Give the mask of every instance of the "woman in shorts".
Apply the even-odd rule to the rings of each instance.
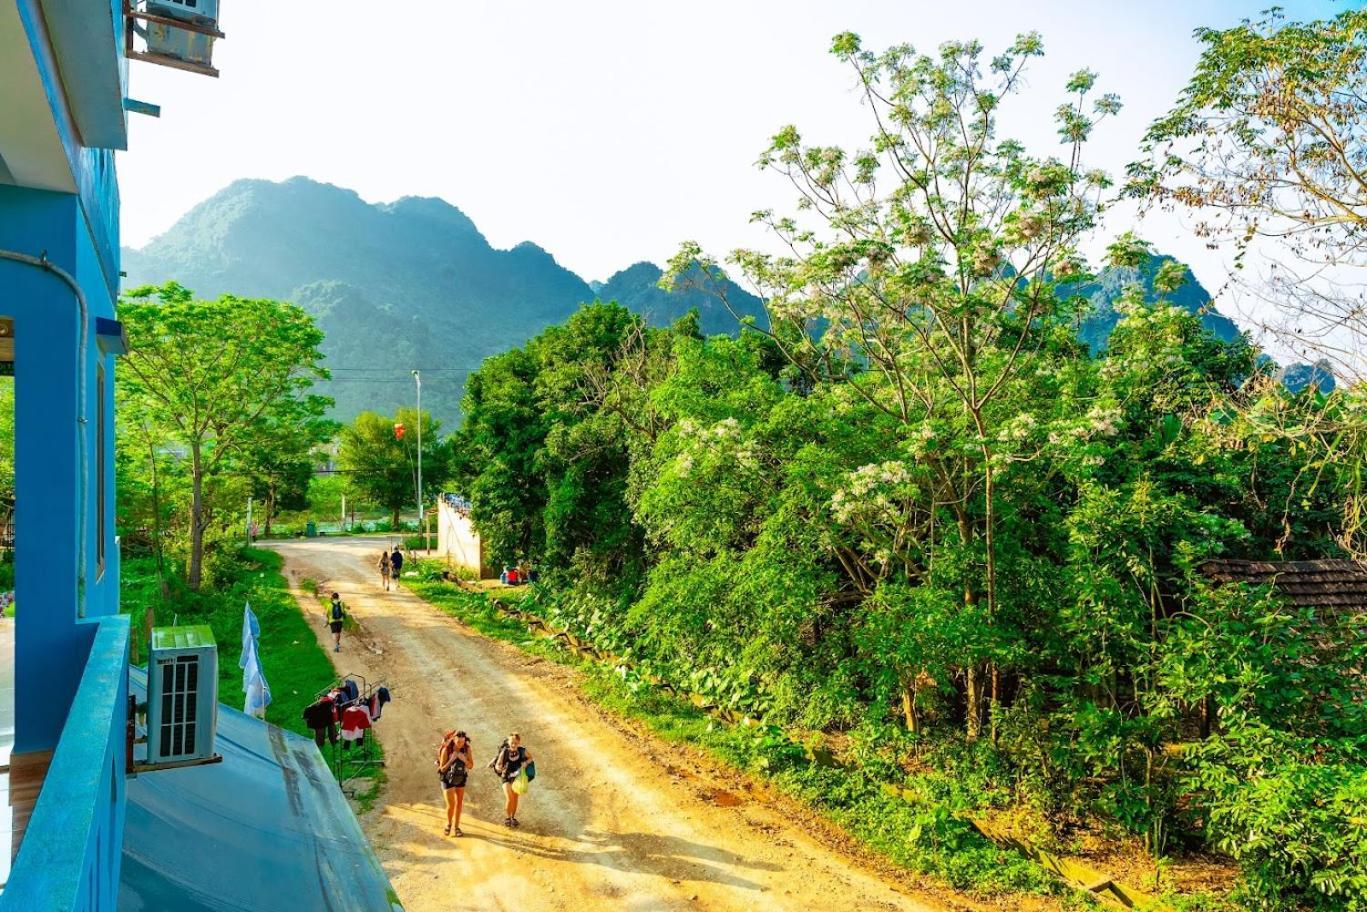
[[[382,584],[385,591],[388,591],[390,587],[391,569],[390,556],[388,551],[384,549],[379,560],[378,567],[382,580]]]
[[[507,739],[500,747],[499,753],[490,764],[501,779],[506,800],[506,812],[505,825],[514,828],[521,825],[516,817],[520,795],[513,789],[513,785],[524,766],[532,760],[531,754],[521,744],[520,735],[516,732],[510,734]]]
[[[463,798],[469,770],[474,766],[471,744],[464,731],[448,731],[438,749],[436,765],[445,801],[447,821],[443,835],[464,836],[459,825],[463,807]]]

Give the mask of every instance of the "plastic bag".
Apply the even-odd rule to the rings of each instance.
[[[525,795],[529,788],[530,783],[525,769],[521,769],[518,773],[511,786],[513,791],[519,795]]]

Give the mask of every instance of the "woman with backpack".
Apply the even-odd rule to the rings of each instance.
[[[338,592],[334,591],[331,596],[331,600],[327,616],[327,621],[334,639],[334,652],[340,652],[340,643],[345,617],[345,609]]]
[[[379,570],[382,580],[382,584],[385,591],[388,591],[390,587],[391,567],[391,562],[388,550],[382,550],[378,565]]]
[[[489,765],[501,779],[506,799],[506,812],[505,825],[514,828],[521,825],[516,817],[520,794],[515,786],[521,774],[526,773],[526,781],[530,781],[534,768],[532,757],[522,745],[519,733],[513,732],[501,745],[498,753]]]
[[[463,798],[469,770],[474,766],[471,744],[464,731],[447,731],[437,751],[436,765],[445,800],[447,821],[444,835],[464,836],[459,825],[463,807]]]

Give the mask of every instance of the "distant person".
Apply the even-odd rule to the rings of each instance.
[[[516,817],[520,795],[513,786],[523,768],[531,763],[532,757],[522,745],[519,734],[514,732],[500,745],[499,752],[489,764],[501,779],[506,800],[506,814],[505,825],[515,828],[521,825]]]
[[[469,771],[474,765],[471,743],[464,731],[447,731],[437,752],[436,765],[445,801],[447,820],[444,835],[464,836],[459,826],[463,807],[463,799]]]
[[[384,590],[388,591],[390,587],[391,569],[392,571],[390,556],[388,550],[383,550],[378,565]]]
[[[393,580],[397,584],[400,579],[404,558],[399,546],[396,544],[393,549],[390,559]]]
[[[333,591],[328,611],[327,620],[334,639],[334,652],[340,652],[340,641],[346,615],[344,606],[338,592]]]

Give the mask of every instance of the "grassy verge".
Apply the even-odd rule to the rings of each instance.
[[[245,548],[221,575],[218,584],[193,592],[178,577],[170,576],[166,598],[161,595],[154,558],[137,556],[124,558],[121,575],[122,602],[135,630],[143,631],[148,606],[155,608],[154,622],[158,626],[208,624],[218,644],[220,701],[240,707],[242,700],[242,675],[239,667],[244,605],[249,602],[260,624],[259,651],[261,664],[272,693],[272,701],[266,712],[266,721],[307,737],[313,736],[302,720],[302,710],[313,701],[317,692],[336,679],[326,651],[319,645],[311,620],[321,623],[321,615],[313,615],[296,604],[280,571],[282,561],[278,553]],[[374,800],[383,781],[383,768],[367,770],[364,777],[371,781],[356,794],[363,810]],[[145,663],[145,644],[141,644],[141,654],[134,660]]]
[[[728,725],[717,722],[690,702],[653,687],[646,681],[579,657],[553,640],[531,634],[525,625],[498,612],[486,595],[466,591],[422,571],[417,579],[403,580],[410,590],[489,637],[512,643],[529,652],[580,670],[586,695],[605,710],[644,723],[657,737],[702,748],[718,760],[771,783],[782,792],[827,817],[874,850],[902,867],[934,878],[954,888],[986,894],[1018,893],[1057,894],[1072,902],[1073,897],[1054,876],[1035,863],[982,838],[944,802],[931,795],[914,803],[887,794],[874,779],[820,763],[812,752],[773,727]]]

